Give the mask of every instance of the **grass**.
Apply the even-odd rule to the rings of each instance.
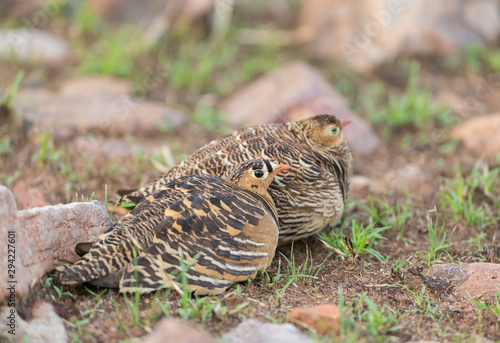
[[[316,266],[313,261],[311,251],[306,248],[306,259],[300,264],[297,263],[293,250],[293,244],[292,246],[289,259],[282,253],[278,251],[280,256],[277,270],[275,275],[273,277],[266,271],[259,274],[254,281],[266,288],[270,290],[274,288],[274,294],[270,297],[279,303],[288,288],[293,285],[298,288],[298,282],[310,279],[316,279],[318,274],[321,270],[324,262]],[[268,281],[266,283],[262,282],[264,280]],[[283,259],[286,263],[282,263]]]
[[[444,183],[440,191],[442,209],[451,209],[451,216],[454,221],[465,220],[467,224],[475,226],[483,227],[488,223],[496,221],[496,213],[491,212],[489,204],[486,201],[494,202],[494,204],[499,203],[497,195],[500,191],[500,183],[499,178],[500,172],[500,168],[489,170],[485,169],[481,170],[477,169],[473,169],[469,175],[464,175],[461,170],[457,167],[455,179],[444,179]],[[478,206],[477,199],[482,197],[484,200]]]
[[[454,70],[464,66],[464,65],[474,72],[478,73],[485,71],[496,72],[500,71],[500,49],[491,49],[484,46],[476,45],[470,45],[460,54],[446,59],[447,68]]]
[[[64,296],[68,296],[74,299],[76,299],[76,298],[71,292],[63,290],[64,286],[62,285],[59,286],[53,283],[53,282],[57,276],[56,275],[52,275],[45,279],[44,286],[47,290],[52,288],[55,292],[57,297],[57,300],[62,300],[60,299]]]
[[[376,222],[365,226],[356,220],[353,220],[351,226],[351,237],[349,238],[340,231],[336,233],[333,231],[324,231],[320,233],[319,238],[329,246],[331,246],[336,253],[343,258],[347,258],[351,257],[356,258],[361,255],[366,253],[376,257],[379,261],[383,262],[387,261],[387,257],[384,257],[379,251],[374,248],[379,245],[381,241],[387,239],[380,234],[390,227],[376,227]]]
[[[448,124],[452,122],[452,117],[449,109],[443,105],[435,101],[432,96],[432,92],[428,89],[421,89],[419,85],[421,69],[418,64],[413,63],[409,65],[408,78],[406,88],[403,93],[399,96],[390,91],[381,83],[374,83],[367,89],[365,97],[368,98],[362,100],[365,104],[360,112],[367,112],[369,121],[373,124],[382,128],[384,136],[388,139],[394,132],[404,129],[416,129],[417,132],[424,133],[434,126],[440,126]]]
[[[225,119],[224,115],[212,107],[202,105],[198,105],[195,109],[193,113],[192,118],[193,123],[202,127],[206,130],[220,132],[222,135],[230,133],[231,131]]]
[[[488,302],[482,302],[475,299],[471,299],[472,304],[473,303],[477,310],[479,314],[479,318],[483,317],[483,312],[494,317],[492,318],[498,322],[496,323],[500,323],[500,289],[498,289],[496,294],[494,298],[490,301]]]
[[[354,310],[354,318],[363,323],[367,334],[370,337],[377,337],[377,340],[383,340],[389,338],[385,335],[396,332],[402,329],[398,326],[401,316],[396,312],[388,307],[385,303],[379,308],[373,300],[369,298],[366,294],[363,294],[357,299]]]
[[[168,43],[170,47],[176,47],[177,49],[171,48],[167,54],[160,54],[159,60],[161,69],[166,76],[166,83],[180,92],[186,92],[190,94],[213,94],[220,97],[228,95],[234,90],[236,86],[250,80],[259,74],[276,68],[282,59],[277,47],[272,45],[252,47],[240,46],[236,39],[239,29],[234,29],[229,32],[224,40],[213,38],[204,41],[200,41],[190,38],[188,32],[181,28],[174,32]],[[243,60],[241,57],[244,52],[246,56]]]
[[[392,309],[385,303],[380,306],[366,294],[361,294],[357,297],[351,299],[346,303],[343,292],[339,289],[338,296],[338,304],[340,311],[340,335],[329,337],[316,337],[316,341],[321,342],[358,342],[369,337],[369,341],[385,341],[390,340],[390,336],[403,328],[398,324],[404,316]]]
[[[39,135],[38,137],[39,145],[39,150],[33,155],[33,159],[37,162],[39,169],[50,169],[51,172],[65,180],[64,190],[68,201],[71,199],[73,184],[83,179],[84,178],[84,174],[74,169],[72,161],[74,152],[69,151],[61,147],[57,149],[53,141],[51,132],[47,132]]]
[[[388,227],[392,230],[400,232],[400,238],[402,238],[406,222],[414,216],[410,210],[412,206],[412,201],[408,194],[405,203],[395,200],[394,206],[391,206],[385,201],[380,198],[375,198],[372,194],[367,198],[368,204],[364,204],[363,202],[355,200],[353,202],[363,210],[368,217],[369,220],[384,227]]]
[[[428,267],[440,261],[441,260],[440,256],[442,251],[446,251],[447,248],[452,246],[452,244],[446,241],[449,240],[453,234],[454,228],[448,236],[447,236],[444,223],[439,227],[439,218],[438,214],[436,210],[432,210],[428,212],[427,221],[427,229],[429,240],[429,248],[425,251],[420,251],[416,254],[422,253]],[[434,212],[435,216],[435,222],[430,214]]]
[[[133,74],[138,59],[144,52],[141,45],[140,33],[134,26],[121,26],[117,29],[113,29],[101,20],[97,14],[91,10],[87,2],[83,2],[78,5],[72,24],[72,29],[75,33],[76,53],[80,61],[79,68],[80,72],[84,74],[102,74],[123,77],[129,77]]]
[[[13,109],[13,102],[17,94],[22,81],[24,77],[24,70],[20,70],[16,75],[15,79],[10,86],[8,91],[3,95],[0,92],[0,117],[4,113],[10,113]]]

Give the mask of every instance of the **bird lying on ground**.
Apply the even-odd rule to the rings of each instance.
[[[277,245],[279,228],[275,205],[267,189],[277,174],[291,168],[287,165],[275,165],[266,160],[251,160],[228,167],[223,175],[194,175],[181,177],[160,186],[138,203],[134,210],[122,218],[93,244],[84,243],[77,246],[77,251],[85,256],[75,264],[57,267],[62,284],[75,284],[87,282],[101,287],[120,288],[121,292],[134,291],[145,293],[170,286],[180,291],[183,285],[200,295],[220,294],[234,283],[254,278],[259,270],[265,269],[272,261]]]
[[[293,166],[291,170],[276,177],[270,187],[269,191],[276,204],[280,224],[279,245],[310,236],[339,221],[343,214],[348,191],[352,160],[349,148],[343,138],[342,130],[350,121],[341,121],[332,115],[319,115],[304,120],[279,124],[270,124],[243,128],[225,137],[212,141],[191,155],[186,160],[170,169],[163,177],[135,191],[119,192],[122,197],[117,201],[137,204],[142,199],[167,183],[185,175],[200,174],[222,174],[232,165],[256,158],[264,158],[278,164],[284,163]]]

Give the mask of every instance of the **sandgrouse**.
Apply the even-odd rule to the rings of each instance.
[[[279,124],[270,124],[243,128],[227,136],[208,143],[181,163],[170,170],[162,178],[128,194],[121,192],[119,201],[136,203],[166,183],[185,175],[201,174],[222,174],[232,165],[251,159],[264,158],[279,164],[283,163],[292,166],[291,170],[276,177],[270,187],[269,191],[276,204],[280,224],[279,245],[312,235],[339,221],[343,214],[348,191],[352,160],[351,153],[343,137],[342,128],[351,121],[341,121],[332,115],[319,115],[304,120]]]
[[[278,222],[275,205],[268,191],[269,184],[278,173],[290,169],[288,165],[275,165],[266,160],[252,160],[229,167],[223,175],[197,175],[185,176],[157,187],[154,192],[143,199],[134,210],[122,218],[93,244],[84,243],[77,246],[77,251],[86,255],[73,265],[58,267],[61,283],[72,284],[87,282],[104,287],[119,288],[123,292],[130,291],[149,292],[166,287],[180,288],[181,278],[185,277],[188,289],[199,294],[220,294],[234,283],[254,278],[258,270],[265,269],[273,259],[278,240]]]

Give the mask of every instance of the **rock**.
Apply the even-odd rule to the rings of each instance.
[[[74,251],[76,244],[80,242],[93,241],[113,224],[104,206],[98,201],[85,202],[35,208],[16,212],[15,200],[10,190],[4,186],[0,186],[0,236],[13,238],[15,243],[9,243],[15,247],[15,275],[5,272],[0,275],[0,284],[4,285],[13,280],[17,281],[16,286],[16,295],[22,296],[27,294],[31,286],[35,283],[46,273],[66,262],[75,262],[80,258]],[[8,245],[3,243],[0,247],[0,256],[7,256]],[[7,271],[7,257],[0,261],[0,269]],[[0,291],[0,300],[9,294],[7,289],[3,287]],[[14,275],[13,279],[6,280],[7,275]]]
[[[16,184],[12,190],[14,196],[17,201],[18,208],[25,209],[36,207],[40,207],[48,205],[48,202],[38,188],[34,188],[29,186],[24,180],[19,180]]]
[[[263,323],[254,319],[248,319],[227,333],[222,338],[223,341],[229,343],[306,343],[313,342],[311,338],[305,335],[292,324],[281,324]]]
[[[53,65],[57,65],[64,62],[68,59],[70,52],[68,43],[51,33],[44,31],[31,28],[27,29],[22,29],[0,30],[0,56],[5,59],[13,59],[25,62],[32,62]]]
[[[461,296],[468,299],[482,297],[489,298],[495,296],[500,286],[500,264],[488,263],[461,263],[459,264],[435,264],[424,273],[424,275],[440,279],[445,281],[453,287],[453,294],[457,296]]]
[[[129,134],[136,136],[147,135],[180,126],[185,122],[183,115],[179,112],[166,106],[159,102],[133,99],[130,95],[132,86],[129,82],[109,77],[87,77],[67,81],[61,87],[58,93],[54,93],[41,89],[26,89],[19,92],[14,105],[22,110],[24,119],[32,122],[32,133],[51,132],[54,140],[71,139],[76,136],[91,133],[109,136],[122,136]]]
[[[408,164],[389,172],[382,178],[373,182],[373,190],[376,192],[394,192],[403,195],[408,191],[411,193],[426,195],[432,194],[439,191],[433,184],[432,175],[425,171],[417,164]]]
[[[471,45],[494,43],[500,35],[500,3],[496,0],[466,0],[446,1],[424,0],[417,1],[405,0],[308,0],[303,3],[299,23],[300,31],[306,33],[310,40],[306,47],[315,56],[326,60],[333,58],[343,59],[355,69],[362,72],[372,71],[378,64],[390,61],[400,55],[451,55]]]
[[[500,135],[498,134],[500,131],[500,112],[495,114],[476,116],[472,117],[454,128],[452,134],[455,138],[459,139],[472,154],[476,156],[484,156],[488,157],[494,161],[500,153]]]
[[[345,128],[345,137],[354,153],[367,154],[372,152],[380,145],[380,141],[370,126],[348,108],[347,102],[322,76],[318,70],[302,62],[294,62],[280,68],[272,73],[260,78],[239,90],[221,104],[220,110],[227,115],[229,123],[237,127],[276,122],[284,122],[303,119],[318,114],[333,114],[342,119],[352,120],[351,124]]]
[[[7,324],[5,320],[0,321],[0,341],[5,342],[19,342],[42,343],[65,343],[69,341],[66,330],[61,318],[56,314],[52,305],[43,301],[38,301],[34,306],[32,312],[33,317],[31,321],[27,322],[20,317],[16,312],[14,312],[15,324],[15,337],[7,332],[12,329]],[[4,307],[0,312],[2,318],[6,318],[12,316],[10,307]]]
[[[142,341],[142,343],[161,343],[165,342],[188,343],[215,343],[215,341],[204,334],[199,330],[188,322],[178,320],[171,318],[164,318],[156,324],[153,332],[145,337]]]
[[[318,333],[322,335],[329,335],[340,332],[340,310],[337,305],[329,304],[316,305],[318,306],[294,308],[289,314],[289,321],[298,326],[305,329],[313,329]]]

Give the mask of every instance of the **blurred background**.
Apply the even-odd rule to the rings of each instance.
[[[329,113],[354,122],[345,131],[355,157],[355,185],[361,199],[372,189],[393,191],[398,185],[387,183],[387,173],[392,172],[401,177],[410,190],[434,192],[435,171],[442,174],[453,170],[453,153],[458,146],[467,148],[470,166],[480,157],[498,164],[499,140],[497,132],[499,116],[480,117],[500,110],[500,0],[417,1],[363,0],[277,0],[273,1],[217,0],[97,0],[77,1],[3,0],[0,5],[0,182],[14,189],[21,208],[97,197],[103,200],[105,183],[112,189],[136,187],[154,178],[210,140],[243,126],[300,119],[319,113]]]
[[[353,122],[344,131],[355,161],[344,221],[321,234],[323,243],[314,237],[280,248],[272,265],[261,279],[234,288],[223,297],[181,298],[167,292],[163,297],[124,297],[92,287],[61,287],[51,265],[40,271],[41,283],[25,282],[33,290],[19,302],[18,313],[28,320],[38,298],[51,303],[74,342],[138,342],[163,315],[192,319],[217,338],[249,317],[274,322],[287,322],[290,308],[337,302],[358,324],[344,319],[344,341],[478,341],[498,340],[499,296],[490,309],[485,303],[471,303],[453,295],[411,271],[441,263],[493,262],[487,267],[497,268],[500,256],[495,244],[500,218],[500,0],[44,0],[0,0],[0,183],[13,191],[19,209],[94,199],[105,202],[119,189],[134,189],[154,179],[206,143],[243,126],[297,120],[325,112]],[[28,265],[39,268],[44,256],[70,249],[78,233],[65,213],[56,228],[52,214],[39,231],[20,223],[18,251],[31,259]],[[473,297],[495,287],[492,277],[476,283],[476,276],[495,275],[479,268],[471,278]],[[128,212],[109,204],[113,220]],[[38,231],[59,239],[30,240]],[[162,298],[169,310],[152,306]],[[56,337],[40,324],[45,335]],[[395,282],[402,287],[384,289]]]

